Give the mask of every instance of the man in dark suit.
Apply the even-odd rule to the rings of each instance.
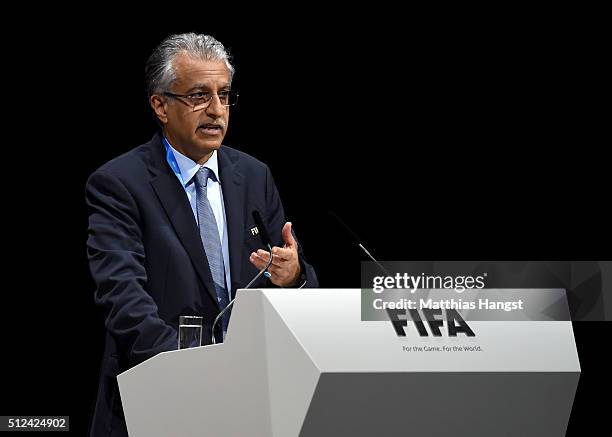
[[[203,317],[202,342],[207,345],[214,338],[221,342],[228,323],[227,317],[212,333],[212,321],[235,295],[237,289],[244,287],[266,263],[270,254],[262,248],[252,211],[260,212],[273,242],[273,262],[269,269],[269,279],[263,276],[253,286],[314,287],[318,285],[314,270],[305,260],[290,223],[285,223],[283,207],[268,167],[251,156],[221,144],[228,126],[229,110],[237,97],[231,89],[233,70],[223,45],[209,35],[184,34],[171,36],[162,42],[147,61],[146,74],[150,104],[162,130],[150,141],[107,163],[93,173],[88,181],[86,191],[89,218],[88,253],[91,271],[97,287],[95,299],[104,316],[107,333],[97,400],[91,431],[92,436],[127,436],[116,378],[117,374],[161,352],[176,349],[179,315],[199,315]]]

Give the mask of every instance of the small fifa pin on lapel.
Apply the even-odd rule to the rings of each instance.
[[[259,231],[257,227],[258,226],[254,227],[250,229],[252,236],[255,236],[259,234]]]

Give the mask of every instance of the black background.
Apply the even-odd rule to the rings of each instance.
[[[155,129],[144,95],[143,66],[151,50],[168,34],[187,31],[210,33],[223,42],[233,55],[237,72],[234,85],[240,92],[240,105],[232,113],[225,143],[250,153],[270,165],[284,202],[287,218],[291,220],[323,287],[359,287],[360,252],[329,216],[330,209],[344,219],[376,257],[387,260],[428,259],[601,259],[610,258],[609,166],[602,147],[610,144],[601,137],[604,120],[602,86],[604,58],[600,50],[600,29],[591,14],[551,11],[517,16],[497,11],[486,16],[442,10],[427,14],[360,11],[359,19],[351,11],[335,15],[309,10],[294,10],[280,20],[263,14],[242,25],[229,10],[214,16],[188,10],[176,19],[161,12],[148,18],[125,18],[122,13],[80,12],[75,18],[33,23],[18,17],[28,40],[21,45],[16,34],[5,37],[5,70],[9,75],[4,104],[11,116],[4,118],[3,178],[6,255],[2,311],[3,375],[1,414],[30,415],[70,415],[74,435],[84,435],[93,405],[103,341],[103,320],[95,309],[85,250],[87,218],[83,201],[86,177],[104,162],[148,140]],[[582,373],[567,435],[609,435],[610,424],[604,396],[609,395],[610,377],[604,348],[611,333],[610,322],[574,322]],[[198,24],[171,24],[202,16]]]

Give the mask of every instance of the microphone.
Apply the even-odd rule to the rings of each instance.
[[[256,275],[243,289],[249,289],[252,285],[262,274],[268,273],[267,278],[269,274],[267,270],[272,263],[273,258],[272,253],[271,240],[259,211],[253,210],[252,214],[257,226],[262,243],[267,247],[269,254],[269,258],[266,264]],[[229,310],[233,305],[235,298],[234,298],[222,309],[213,321],[211,333],[212,339],[212,343],[216,345],[216,341],[214,333],[217,324],[225,312]]]
[[[332,216],[341,226],[348,234],[358,246],[379,268],[387,276],[392,276],[373,256],[364,246],[361,242],[361,240],[346,224],[343,220],[341,220],[339,216],[329,209],[328,214]]]

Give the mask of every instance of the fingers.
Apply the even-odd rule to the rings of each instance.
[[[297,253],[289,259],[282,259],[274,253],[276,249],[281,250],[281,253],[286,254],[283,250],[288,250],[275,247],[273,250],[272,264],[267,269],[270,274],[271,274],[270,279],[273,283],[279,286],[290,286],[294,285],[297,277],[299,276],[301,268],[300,269]],[[249,260],[259,271],[267,265],[269,258],[269,252],[263,250],[259,250],[256,252],[251,253]]]
[[[256,253],[252,253],[249,259],[252,264],[259,270],[263,269],[267,265],[269,258],[268,251],[258,250],[262,254]],[[273,275],[279,276],[283,276],[284,271],[286,270],[287,262],[282,260],[282,262],[278,261],[276,255],[275,257],[273,253],[273,263],[269,266],[267,270]]]
[[[249,260],[254,265],[259,269],[263,268],[268,264],[269,258],[269,252],[263,250],[259,250],[256,252],[251,253]],[[272,267],[282,267],[285,261],[279,259],[273,254],[272,260],[272,264],[267,268],[270,272]]]
[[[260,270],[266,266],[269,258],[267,255],[265,258],[263,256],[259,256],[256,252],[252,252],[249,258],[249,261],[259,270]]]
[[[283,248],[277,247],[276,246],[272,248],[272,252],[274,260],[278,260],[282,262],[292,260],[297,253],[292,249],[287,248]],[[267,251],[264,251],[266,256],[267,255]]]
[[[291,250],[277,247],[272,248],[273,259],[272,264],[277,266],[281,266],[285,263],[291,261],[295,256]],[[253,253],[264,261],[264,263],[267,263],[269,259],[269,252],[261,249]]]
[[[271,274],[270,279],[274,284],[283,287],[294,286],[296,281],[300,273],[300,268],[299,263],[296,259],[294,262],[285,262],[281,267],[273,264],[266,270]],[[257,255],[256,253],[251,253],[250,262],[259,270],[263,269],[267,264],[267,260]]]

